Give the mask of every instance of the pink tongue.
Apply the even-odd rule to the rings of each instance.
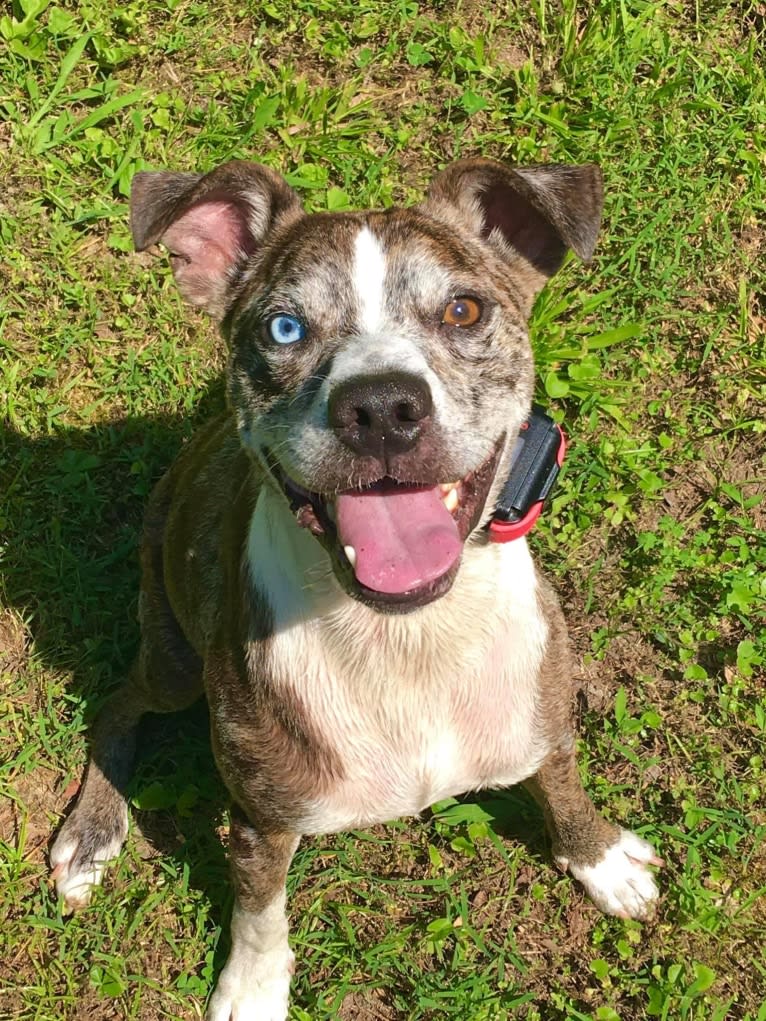
[[[418,487],[393,486],[338,494],[336,505],[337,527],[341,544],[353,547],[356,553],[355,576],[361,584],[379,593],[400,594],[419,588],[440,577],[456,563],[462,551],[462,545],[455,520],[445,506],[438,486],[430,488]]]

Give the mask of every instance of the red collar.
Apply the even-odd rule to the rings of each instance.
[[[534,526],[541,514],[545,500],[552,488],[566,454],[566,439],[562,429],[539,409],[535,407],[530,417],[522,426],[513,458],[511,470],[496,512],[489,525],[489,538],[491,542],[506,543],[526,535]]]
[[[512,541],[525,535],[534,527],[543,509],[543,501],[539,501],[532,506],[524,517],[516,521],[510,522],[496,518],[492,519],[489,525],[489,540],[496,543],[504,543]]]

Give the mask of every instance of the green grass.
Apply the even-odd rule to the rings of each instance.
[[[566,474],[533,544],[562,592],[584,675],[582,772],[598,806],[656,842],[667,861],[659,917],[648,925],[602,918],[552,866],[539,814],[519,791],[440,806],[433,817],[305,843],[291,870],[292,940],[298,956],[291,1021],[422,1019],[553,1021],[766,1021],[766,765],[766,582],[766,271],[766,99],[763,4],[745,2],[437,3],[386,0],[198,3],[16,0],[0,23],[0,387],[4,424],[0,439],[0,719],[0,1017],[39,1020],[197,1018],[227,952],[226,798],[207,745],[204,710],[153,724],[134,788],[135,818],[126,850],[87,912],[63,920],[46,879],[46,849],[85,761],[87,724],[135,649],[136,537],[146,496],[185,438],[221,401],[223,350],[204,319],[181,305],[163,262],[130,253],[126,201],[131,175],[142,167],[209,168],[230,157],[258,158],[286,174],[315,210],[414,200],[439,165],[472,152],[514,161],[599,161],[605,172],[604,231],[591,269],[570,263],[538,301],[533,320],[542,398],[564,420],[572,442]]]

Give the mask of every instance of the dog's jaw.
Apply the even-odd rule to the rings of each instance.
[[[285,497],[298,525],[314,535],[328,555],[335,575],[342,588],[354,598],[382,612],[405,613],[438,599],[450,590],[458,571],[465,542],[482,522],[506,445],[506,436],[502,435],[482,463],[457,481],[436,483],[428,481],[404,482],[386,476],[365,487],[327,494],[309,490],[288,477],[275,457],[268,450],[261,453],[272,479]]]

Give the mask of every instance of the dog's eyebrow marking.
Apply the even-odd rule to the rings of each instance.
[[[367,226],[363,226],[355,238],[354,250],[353,280],[359,304],[359,327],[364,332],[370,334],[379,330],[382,324],[384,304],[384,285],[386,273],[386,259],[383,247]]]

